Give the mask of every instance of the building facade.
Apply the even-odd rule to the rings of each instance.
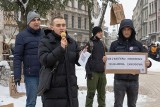
[[[60,14],[64,17],[66,21],[67,31],[69,35],[77,41],[80,46],[82,46],[88,42],[89,38],[89,22],[88,13],[88,9],[87,5],[83,5],[77,0],[70,0],[65,7],[65,10],[63,11],[58,10],[54,11],[48,11],[48,13],[46,17],[45,18],[41,18],[41,27],[45,28],[50,26],[50,21],[53,16],[55,16],[55,14]],[[15,20],[15,16],[17,13],[12,12],[0,11],[0,30],[1,38],[0,40],[2,41],[0,46],[0,55],[1,53],[1,56],[4,51],[4,45],[3,43],[11,44],[13,41],[13,43],[15,42],[15,38],[19,30],[17,24]],[[94,6],[93,10],[95,15],[98,15],[100,8],[98,2],[95,0],[94,2]]]
[[[65,7],[65,10],[63,11],[57,11],[59,10],[54,11],[50,11],[47,16],[46,19],[49,21],[45,23],[47,24],[45,25],[49,26],[49,23],[52,17],[53,17],[57,14],[59,14],[63,16],[65,18],[66,22],[67,30],[68,34],[78,42],[79,46],[82,46],[86,44],[87,41],[88,43],[89,37],[89,25],[88,10],[88,6],[86,5],[81,4],[81,3],[77,1],[79,0],[71,0],[73,1],[69,1]],[[98,16],[100,9],[98,2],[95,0],[94,3],[94,9],[93,9],[95,17],[96,16]],[[43,24],[45,24],[44,22]]]
[[[160,41],[160,0],[138,0],[138,1],[135,8],[133,12],[133,19],[135,27],[137,33],[136,36],[143,44],[148,45],[149,45],[154,42],[159,41]]]

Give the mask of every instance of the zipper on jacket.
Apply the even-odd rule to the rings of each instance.
[[[29,75],[30,73],[30,67],[28,68],[29,70]]]
[[[126,49],[127,47],[126,52],[129,52],[129,47],[128,40],[126,40],[127,44],[125,45],[127,46]]]

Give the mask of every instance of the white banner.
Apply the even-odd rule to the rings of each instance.
[[[126,72],[126,69],[128,73],[133,70],[136,70],[140,72],[138,73],[146,73],[146,67],[145,63],[146,59],[146,53],[123,53],[125,52],[121,53],[117,52],[113,53],[113,51],[111,55],[111,53],[107,54],[106,69],[107,70],[113,70],[114,72],[112,73],[115,73],[115,70],[119,73],[123,70]]]

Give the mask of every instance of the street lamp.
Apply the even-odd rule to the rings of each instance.
[[[77,33],[74,33],[74,37],[77,43]]]

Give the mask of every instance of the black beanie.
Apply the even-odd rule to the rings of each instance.
[[[95,36],[98,32],[102,32],[102,31],[101,27],[97,26],[95,26],[92,30],[93,36]]]

